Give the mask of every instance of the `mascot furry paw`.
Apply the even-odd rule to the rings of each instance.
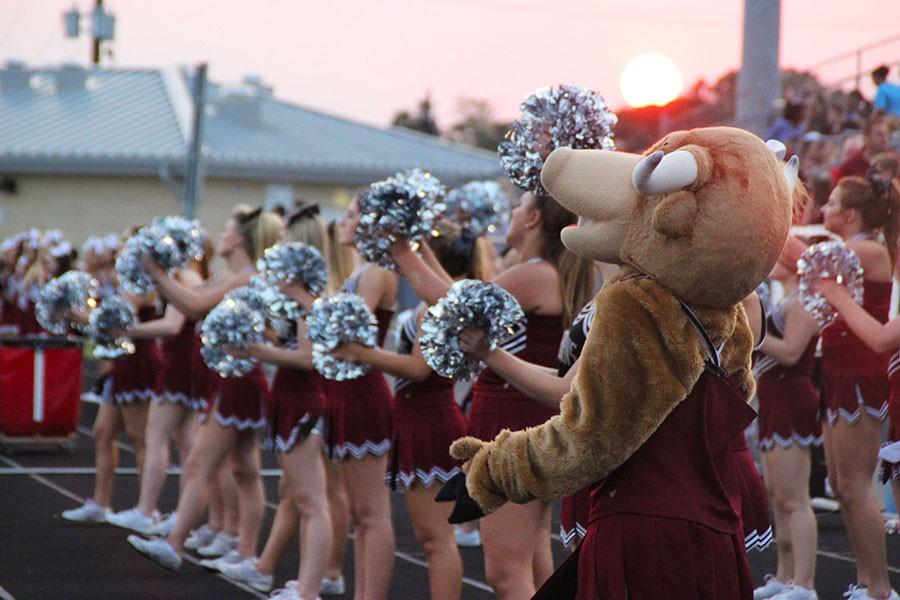
[[[726,492],[733,474],[728,446],[755,415],[745,404],[754,391],[749,362],[754,340],[742,302],[769,273],[783,248],[791,221],[796,158],[785,167],[777,150],[739,128],[707,128],[669,134],[642,156],[612,151],[556,149],[543,166],[542,183],[559,203],[580,216],[579,225],[562,231],[563,244],[581,256],[622,265],[620,275],[602,289],[595,300],[596,314],[571,391],[562,400],[560,413],[541,426],[515,432],[504,431],[489,444],[467,437],[454,442],[450,453],[465,462],[467,492],[487,514],[509,501],[519,503],[559,497],[593,484],[589,531],[578,556],[578,599],[646,600],[667,597],[715,599],[742,598],[751,592],[737,517]]]

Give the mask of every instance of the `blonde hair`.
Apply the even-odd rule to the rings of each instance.
[[[285,242],[300,242],[317,248],[325,260],[329,275],[329,290],[336,290],[337,286],[334,280],[333,271],[331,267],[333,254],[332,248],[335,244],[331,241],[324,221],[316,213],[296,218],[292,216],[288,218],[288,227],[286,231]]]
[[[332,221],[327,225],[327,232],[329,241],[327,261],[329,265],[331,280],[330,284],[332,289],[339,289],[342,283],[352,275],[356,267],[357,258],[355,248],[343,245],[339,242],[336,222]]]
[[[231,215],[234,220],[236,228],[244,243],[244,248],[249,258],[255,262],[264,252],[268,248],[276,244],[280,239],[283,226],[283,221],[279,215],[243,204],[238,204],[232,211]]]

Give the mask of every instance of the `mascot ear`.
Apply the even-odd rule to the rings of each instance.
[[[670,194],[657,204],[652,215],[652,226],[659,233],[669,239],[676,239],[691,236],[698,209],[697,201],[694,193],[682,190]]]

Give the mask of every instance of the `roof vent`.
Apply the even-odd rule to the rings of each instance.
[[[246,126],[257,127],[262,126],[262,111],[261,102],[264,95],[259,88],[252,85],[245,84],[238,86],[222,86],[219,91],[218,99],[216,103],[218,115],[237,122]]]
[[[78,91],[84,91],[86,88],[87,72],[82,66],[74,64],[65,64],[57,72],[55,77],[57,92],[64,93]]]
[[[31,73],[23,62],[15,61],[9,61],[4,69],[0,70],[0,90],[4,93],[9,93],[17,91],[31,90],[30,81]]]

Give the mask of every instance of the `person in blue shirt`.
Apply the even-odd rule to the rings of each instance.
[[[873,103],[875,110],[887,114],[895,116],[900,116],[900,85],[888,82],[887,77],[889,73],[889,66],[882,65],[872,71],[871,76],[874,83],[877,89]]]

